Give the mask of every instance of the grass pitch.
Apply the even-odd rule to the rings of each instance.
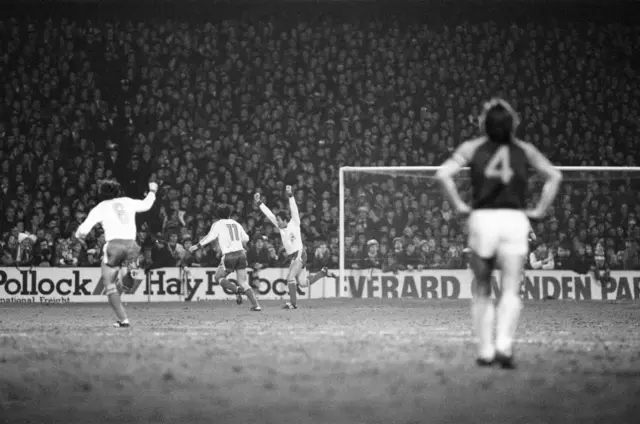
[[[0,423],[124,423],[135,422],[264,424],[269,423],[463,423],[640,423],[640,307],[639,303],[575,302],[530,302],[525,305],[517,349],[519,369],[512,372],[476,368],[469,324],[468,301],[387,300],[325,300],[303,301],[298,311],[280,311],[280,303],[263,302],[264,312],[255,314],[230,302],[182,304],[128,304],[128,311],[134,327],[130,329],[111,329],[112,315],[107,305],[58,305],[46,306],[0,305]]]

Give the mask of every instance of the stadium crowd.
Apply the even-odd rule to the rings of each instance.
[[[117,179],[130,197],[142,197],[149,180],[161,182],[160,199],[149,213],[140,215],[138,240],[143,248],[142,266],[218,266],[215,246],[188,255],[188,248],[208,232],[217,204],[230,204],[252,238],[249,254],[252,268],[276,267],[286,259],[276,230],[250,201],[253,193],[260,190],[274,212],[285,207],[284,185],[294,185],[311,268],[338,266],[339,237],[338,172],[340,166],[439,165],[460,141],[478,133],[476,119],[483,101],[496,94],[506,97],[522,116],[519,135],[533,142],[558,165],[638,166],[640,109],[640,58],[633,50],[640,42],[638,26],[582,21],[566,16],[533,15],[507,22],[469,12],[427,18],[414,14],[365,13],[349,10],[319,13],[277,7],[274,11],[229,12],[210,19],[89,17],[72,13],[47,19],[0,15],[0,170],[1,266],[98,266],[104,241],[98,230],[83,243],[71,235],[96,202],[97,189],[102,179]],[[465,227],[439,193],[428,173],[397,173],[348,173],[345,179],[345,251],[348,267],[392,270],[465,267]],[[638,173],[569,173],[551,218],[536,224],[530,267],[585,270],[597,264],[599,268],[638,269],[640,194]]]

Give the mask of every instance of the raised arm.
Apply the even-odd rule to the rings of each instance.
[[[269,208],[261,201],[261,197],[259,193],[255,193],[257,194],[254,194],[254,201],[258,204],[260,209],[267,218],[276,226],[278,226],[278,224],[275,216]]]
[[[291,216],[291,220],[295,223],[299,225],[300,225],[300,217],[296,202],[294,197],[293,196],[292,187],[290,186],[286,186],[286,193],[289,198],[289,203]]]
[[[102,210],[101,203],[90,211],[87,217],[84,221],[78,228],[75,233],[75,237],[79,239],[83,239],[93,228],[96,225],[101,222],[102,219],[101,208]]]
[[[156,199],[156,193],[158,189],[158,185],[155,183],[149,183],[149,191],[147,195],[144,200],[131,199],[131,203],[133,208],[136,213],[149,211],[153,205]]]

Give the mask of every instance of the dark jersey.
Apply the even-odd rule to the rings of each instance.
[[[494,142],[484,137],[478,139],[467,141],[458,149],[454,157],[460,164],[469,166],[472,190],[472,209],[524,209],[526,205],[526,198],[528,183],[528,170],[529,162],[527,152],[527,143],[519,141],[505,145]]]

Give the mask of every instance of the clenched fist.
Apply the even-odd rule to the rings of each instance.
[[[158,184],[154,182],[150,182],[149,185],[149,190],[152,192],[156,193],[158,189]]]
[[[255,193],[254,196],[254,201],[258,204],[262,203],[261,202],[261,194],[259,193]]]
[[[285,188],[286,193],[290,198],[293,195],[292,190],[292,186],[288,185]]]

